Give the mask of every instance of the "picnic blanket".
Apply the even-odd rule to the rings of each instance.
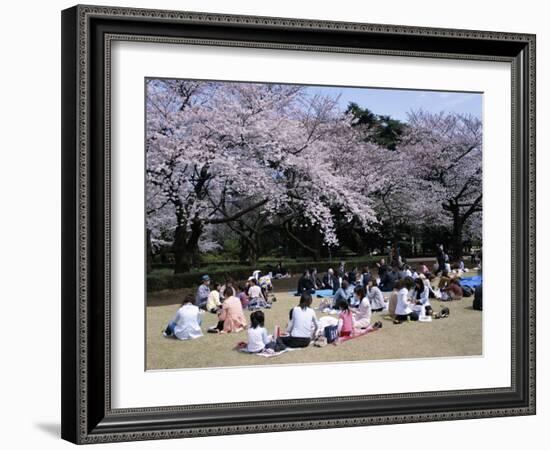
[[[316,290],[314,293],[318,298],[331,297],[333,297],[333,293],[332,289],[324,289],[320,290]],[[302,295],[294,291],[289,293],[289,294],[297,297]]]
[[[461,279],[460,282],[461,286],[468,286],[472,288],[473,289],[478,286],[482,284],[482,275],[477,275],[479,276],[475,276]]]
[[[261,356],[267,358],[275,357],[290,351],[299,350],[299,348],[290,348],[288,347],[283,350],[279,351],[275,351],[271,349],[265,349],[260,352],[249,352],[245,342],[239,342],[234,349],[239,352],[254,355]]]
[[[366,329],[349,336],[343,336],[339,337],[337,341],[334,342],[338,344],[339,344],[347,341],[353,339],[364,336],[376,331],[380,328],[376,328],[370,327]]]

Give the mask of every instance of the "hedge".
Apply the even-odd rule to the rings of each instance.
[[[147,292],[153,292],[168,289],[177,289],[195,287],[199,284],[202,273],[188,273],[176,274],[165,271],[163,272],[154,271],[147,275]],[[257,266],[231,268],[231,266],[221,269],[208,271],[208,275],[216,282],[222,282],[229,277],[238,281],[248,279],[254,270],[260,270],[264,273],[269,272],[268,264],[263,263]],[[310,268],[315,267],[319,273],[325,272],[331,267],[336,269],[339,263],[336,261],[302,261],[304,262],[284,263],[284,268],[294,274],[301,273]],[[365,265],[370,265],[379,260],[380,256],[366,257],[346,262],[347,266],[350,270],[352,266],[356,266],[360,268]]]

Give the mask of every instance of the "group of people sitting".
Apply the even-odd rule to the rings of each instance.
[[[258,280],[260,274],[250,277],[244,286],[236,286],[232,280],[227,280],[223,285],[215,284],[210,288],[211,281],[209,275],[204,275],[195,295],[186,295],[175,316],[164,331],[164,336],[173,336],[182,340],[195,339],[203,335],[201,329],[202,315],[206,312],[218,315],[217,324],[207,329],[209,333],[224,333],[239,332],[248,328],[248,351],[253,353],[271,349],[279,350],[288,347],[306,347],[314,340],[326,334],[325,329],[329,327],[336,331],[337,337],[350,337],[382,327],[380,322],[373,323],[373,313],[385,311],[391,316],[396,324],[406,321],[418,321],[433,315],[430,299],[435,298],[445,301],[463,298],[464,291],[460,283],[460,270],[451,271],[443,270],[437,286],[432,286],[435,275],[423,264],[414,269],[405,263],[388,266],[382,258],[377,265],[377,277],[366,266],[359,270],[355,266],[350,272],[346,272],[342,263],[336,272],[330,267],[321,279],[315,268],[305,271],[298,283],[299,304],[290,310],[286,332],[281,335],[269,335],[265,329],[265,313],[260,310],[272,307],[268,300],[267,291],[260,286]],[[329,315],[318,318],[312,306],[312,295],[318,290],[328,290],[333,293],[322,298],[318,310],[324,313],[337,314],[337,318]],[[252,310],[249,327],[244,314],[245,309]],[[385,298],[383,292],[390,292],[389,298]],[[481,303],[481,286],[478,297]]]
[[[312,307],[312,295],[306,292],[301,294],[298,305],[289,310],[289,320],[285,332],[278,336],[268,335],[265,326],[265,313],[260,310],[253,311],[250,316],[250,326],[248,326],[241,301],[236,295],[229,295],[221,302],[221,306],[218,310],[218,320],[216,325],[209,328],[207,332],[218,333],[240,332],[248,328],[248,339],[247,350],[252,353],[263,351],[269,349],[280,351],[288,347],[295,348],[306,347],[314,340],[325,335],[324,328],[329,327],[336,327],[337,337],[349,337],[358,332],[381,328],[380,322],[371,325],[372,311],[371,297],[377,306],[376,310],[383,310],[383,299],[381,295],[377,295],[375,286],[371,285],[370,290],[370,297],[364,288],[359,288],[354,291],[354,302],[350,303],[345,300],[339,300],[337,306],[339,310],[338,318],[328,316],[318,319],[315,311]],[[181,340],[195,339],[203,336],[201,328],[203,314],[209,310],[199,308],[193,295],[189,294],[185,296],[181,306],[172,321],[170,321],[163,333],[165,337],[174,337]],[[204,278],[202,286],[206,285]],[[256,284],[252,283],[251,289]],[[228,288],[226,284],[226,293]]]
[[[251,310],[265,308],[270,308],[271,304],[268,298],[268,288],[260,282],[261,278],[259,272],[256,273],[248,279],[244,285],[236,285],[232,279],[227,279],[224,284],[214,283],[210,289],[211,281],[209,275],[204,275],[197,290],[195,298],[195,303],[197,307],[211,313],[219,313],[223,307],[224,299],[232,297],[237,297],[241,303],[242,307]]]
[[[201,325],[203,312],[217,314],[218,320],[216,325],[207,330],[211,333],[225,333],[242,331],[247,325],[244,313],[245,308],[252,311],[264,308],[271,309],[271,304],[268,300],[267,288],[261,285],[261,273],[256,272],[242,285],[235,285],[232,279],[228,279],[224,284],[216,283],[212,284],[209,275],[203,275],[195,295],[186,295],[175,317],[168,325],[164,331],[164,336],[173,336],[181,340],[194,339],[202,336]]]
[[[428,299],[433,298],[444,301],[460,299],[464,296],[473,294],[474,291],[466,293],[467,287],[463,288],[460,282],[460,275],[465,272],[464,264],[461,260],[452,271],[448,262],[444,263],[442,271],[439,262],[435,264],[431,271],[424,263],[414,269],[399,257],[394,259],[391,266],[387,264],[384,258],[377,263],[377,277],[372,273],[366,265],[360,271],[356,266],[349,272],[345,272],[345,264],[341,261],[336,274],[333,269],[329,268],[324,276],[320,278],[315,268],[305,271],[299,280],[297,289],[298,294],[305,293],[312,294],[321,290],[332,290],[332,298],[328,297],[321,302],[320,310],[339,310],[340,301],[346,302],[350,307],[355,308],[359,306],[362,297],[356,295],[359,289],[363,290],[370,302],[372,311],[381,311],[385,308],[394,317],[397,324],[404,320],[417,320],[425,315],[431,316],[432,309]],[[436,279],[436,274],[440,274],[438,285],[432,286],[432,282]],[[383,293],[391,293],[387,302]]]

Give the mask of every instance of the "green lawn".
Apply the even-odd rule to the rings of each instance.
[[[471,308],[473,297],[451,302],[432,301],[433,311],[438,312],[444,304],[451,310],[450,318],[435,320],[429,323],[412,322],[396,325],[379,314],[374,316],[373,320],[379,320],[384,324],[381,330],[338,345],[329,345],[323,348],[310,347],[271,358],[245,354],[232,350],[239,341],[246,341],[246,331],[235,334],[206,334],[206,328],[216,323],[218,316],[205,312],[202,327],[205,333],[203,337],[192,341],[180,341],[163,337],[162,330],[175,314],[182,295],[181,291],[166,291],[149,295],[149,305],[146,310],[147,346],[147,369],[163,369],[310,363],[432,357],[470,356],[482,354],[482,313]],[[265,311],[267,331],[271,334],[275,324],[285,328],[290,308],[296,305],[298,298],[284,292],[278,292],[273,308]],[[313,306],[317,306],[321,300],[315,298]],[[246,312],[247,320],[251,313]],[[317,312],[319,318],[323,313]]]

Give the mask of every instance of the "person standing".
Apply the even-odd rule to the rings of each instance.
[[[437,271],[435,274],[436,275],[440,272],[444,271],[445,269],[445,255],[444,248],[442,244],[438,244],[437,247],[437,252],[436,257],[438,266]]]

